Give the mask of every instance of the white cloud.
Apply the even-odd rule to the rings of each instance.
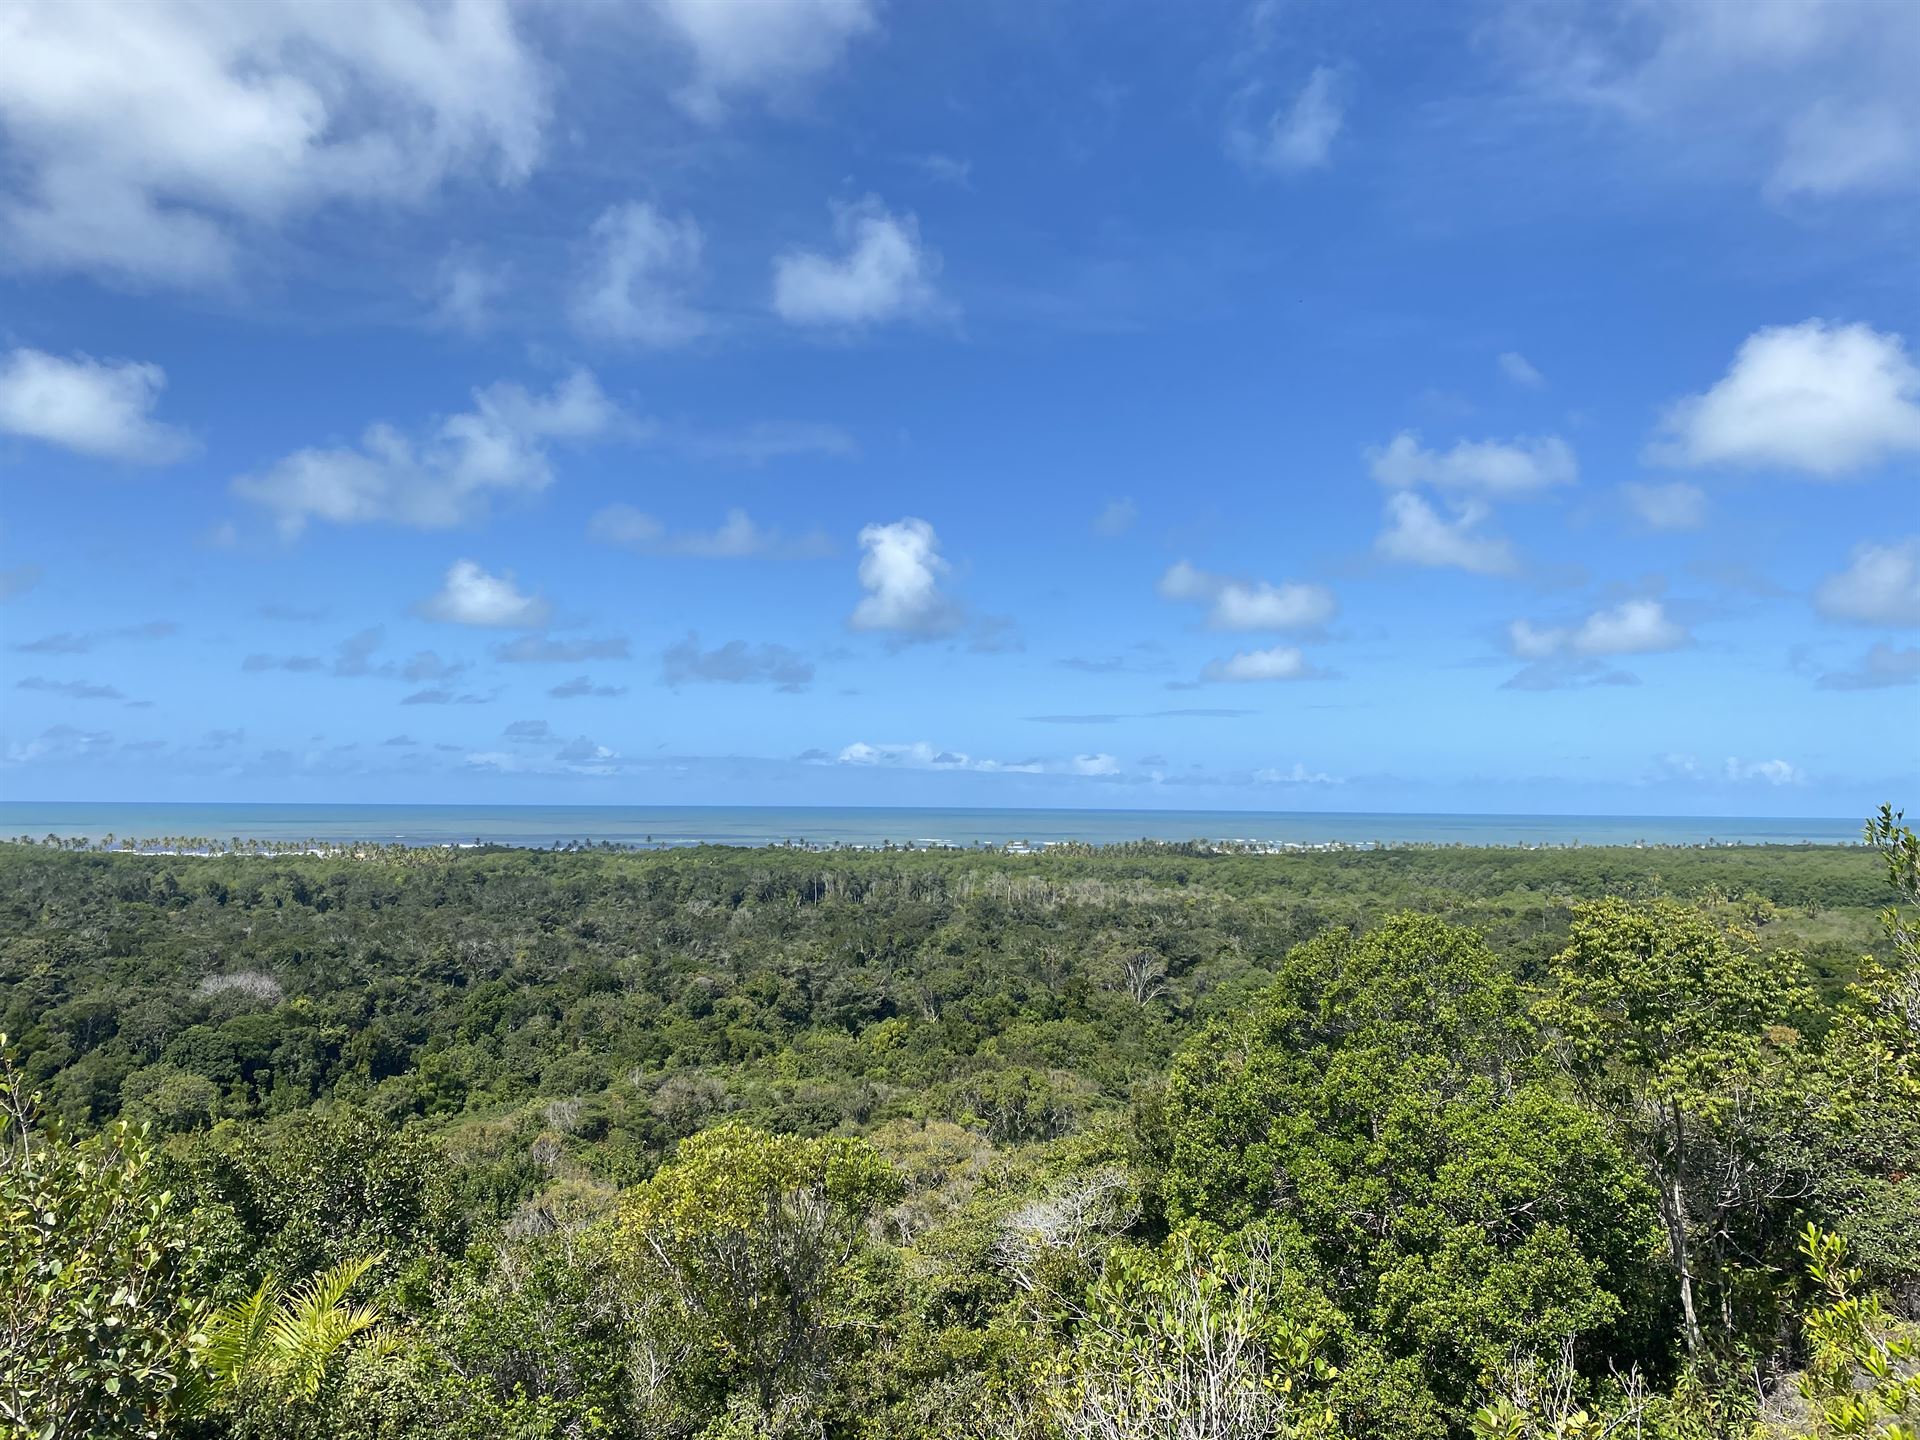
[[[1138,506],[1132,499],[1123,497],[1109,502],[1094,519],[1093,526],[1094,532],[1105,538],[1116,538],[1132,528],[1138,517]]]
[[[150,282],[196,285],[229,277],[250,229],[276,225],[333,202],[418,203],[453,175],[482,174],[510,184],[527,176],[538,158],[548,110],[541,64],[524,44],[508,0],[446,6],[427,0],[359,0],[355,3],[214,5],[162,0],[131,6],[73,0],[24,0],[8,7],[0,60],[0,126],[8,137],[11,183],[0,199],[0,241],[15,264],[92,272]]]
[[[435,287],[437,299],[432,319],[438,326],[472,335],[483,333],[492,322],[492,306],[507,286],[506,270],[472,255],[454,254],[443,260],[437,272]]]
[[[1697,530],[1706,524],[1708,512],[1707,495],[1699,487],[1683,482],[1664,484],[1630,482],[1622,486],[1623,495],[1640,521],[1649,528],[1661,531]]]
[[[1920,535],[1884,544],[1864,543],[1854,548],[1848,568],[1823,579],[1815,593],[1815,606],[1821,614],[1831,619],[1895,627],[1920,627]]]
[[[1513,574],[1518,562],[1507,539],[1478,532],[1490,512],[1482,502],[1468,500],[1456,506],[1453,519],[1442,518],[1422,497],[1412,493],[1398,493],[1387,499],[1388,528],[1376,538],[1375,551],[1387,559],[1423,566],[1457,568],[1484,575]]]
[[[1845,0],[1794,0],[1761,4],[1700,3],[1696,0],[1638,0],[1625,14],[1615,7],[1508,1],[1497,9],[1491,34],[1532,85],[1552,98],[1594,110],[1670,150],[1672,135],[1694,135],[1700,143],[1686,147],[1688,163],[1719,162],[1763,180],[1767,193],[1780,200],[1920,186],[1920,91],[1911,83],[1920,46],[1920,10],[1909,4]]]
[[[1272,785],[1312,785],[1317,786],[1336,785],[1342,783],[1339,779],[1323,772],[1309,770],[1302,762],[1296,762],[1290,769],[1264,768],[1255,770],[1252,777],[1256,783]]]
[[[588,530],[590,538],[648,554],[665,554],[704,558],[743,558],[765,555],[812,558],[832,554],[832,541],[819,531],[791,539],[779,530],[758,526],[744,510],[733,507],[714,531],[671,532],[660,520],[629,505],[617,504],[603,508],[592,517]]]
[[[1690,633],[1668,616],[1660,600],[1633,599],[1593,612],[1573,627],[1539,627],[1523,619],[1511,623],[1508,634],[1510,648],[1517,658],[1538,661],[1564,653],[1587,657],[1665,652],[1692,644]]]
[[[1743,343],[1726,375],[1707,392],[1683,399],[1668,410],[1660,435],[1649,448],[1650,458],[1666,464],[1796,470],[1828,480],[1905,453],[1920,452],[1920,374],[1898,335],[1878,333],[1864,324],[1834,325],[1815,319],[1800,324],[1758,330]]]
[[[1736,783],[1758,782],[1777,787],[1804,784],[1804,777],[1798,767],[1783,759],[1774,759],[1750,761],[1728,756],[1722,772],[1727,780]]]
[[[1121,774],[1121,765],[1116,756],[1102,752],[1075,755],[1064,759],[1029,758],[1017,761],[1006,761],[938,747],[924,741],[908,743],[870,743],[859,740],[844,747],[833,757],[831,763],[853,767],[1010,774],[1050,774],[1094,778],[1110,778]],[[828,759],[823,753],[811,752],[805,757],[821,764]]]
[[[513,383],[501,383],[473,392],[474,409],[442,419],[419,444],[384,422],[370,426],[358,448],[304,449],[282,459],[263,472],[235,479],[233,493],[275,512],[283,535],[297,536],[312,518],[339,524],[383,522],[426,528],[446,528],[482,515],[495,495],[536,493],[551,484],[554,472],[546,444],[553,440],[582,440],[608,434],[624,420],[589,372],[577,369],[542,398]]]
[[[837,257],[810,251],[792,251],[777,256],[773,263],[773,306],[779,316],[793,325],[857,327],[938,313],[942,306],[933,282],[939,271],[939,256],[922,244],[914,216],[894,216],[873,196],[854,205],[835,205],[835,232],[844,249]]]
[[[1546,386],[1545,377],[1525,356],[1517,352],[1510,351],[1499,354],[1497,363],[1501,373],[1511,383],[1526,389],[1540,389]]]
[[[863,527],[858,538],[864,552],[858,568],[859,581],[868,593],[853,610],[848,623],[853,630],[892,633],[920,639],[951,634],[961,623],[960,609],[940,590],[940,581],[950,568],[940,553],[934,528],[922,519],[909,517],[890,524],[874,524]]]
[[[154,420],[151,413],[167,380],[158,365],[125,361],[98,361],[84,355],[66,359],[33,349],[17,348],[0,360],[0,432],[24,436],[92,456],[138,463],[161,464],[181,458],[195,447],[183,431]]]
[[[1691,643],[1690,634],[1667,615],[1661,602],[1650,599],[1635,599],[1590,614],[1573,633],[1569,643],[1576,653],[1592,656],[1651,653],[1679,648]]]
[[[652,9],[691,51],[696,73],[676,97],[693,116],[710,122],[723,118],[730,100],[756,92],[780,101],[788,99],[807,81],[836,65],[852,42],[878,29],[875,0],[770,0],[749,4],[734,0],[651,0]]]
[[[1300,650],[1294,647],[1276,646],[1270,648],[1239,652],[1226,659],[1209,662],[1201,673],[1204,680],[1217,682],[1258,682],[1302,680],[1320,678],[1322,673],[1308,663]]]
[[[1324,586],[1306,583],[1237,580],[1204,572],[1181,559],[1163,574],[1155,587],[1162,597],[1173,601],[1209,603],[1208,625],[1217,630],[1239,631],[1308,629],[1320,626],[1333,617],[1337,607],[1333,593]]]
[[[1499,497],[1524,496],[1578,480],[1578,464],[1570,446],[1559,437],[1521,438],[1511,441],[1461,441],[1446,453],[1424,449],[1413,434],[1401,431],[1387,447],[1367,451],[1372,474],[1381,483],[1400,490],[1424,483],[1444,491],[1474,492]]]
[[[511,573],[495,576],[471,560],[461,559],[449,568],[440,591],[418,604],[419,614],[434,621],[480,627],[534,629],[548,624],[552,608],[546,599],[525,595],[517,589]]]
[[[615,341],[665,348],[685,343],[706,331],[706,319],[689,301],[702,272],[703,234],[691,217],[671,218],[645,203],[631,202],[606,209],[589,230],[590,259],[575,289],[570,310],[575,327],[584,334]]]
[[[1338,72],[1330,66],[1317,66],[1289,103],[1272,111],[1261,124],[1254,125],[1243,115],[1232,123],[1228,132],[1228,148],[1246,165],[1276,173],[1292,174],[1325,167],[1329,163],[1332,147],[1343,126],[1346,112]],[[1238,107],[1242,112],[1251,103],[1258,90],[1243,91]]]
[[[855,742],[844,747],[836,756],[836,763],[854,766],[890,766],[913,769],[1035,774],[1043,773],[1049,767],[1038,759],[1015,762],[1006,762],[971,755],[965,752],[942,749],[923,741],[910,743],[881,743]]]

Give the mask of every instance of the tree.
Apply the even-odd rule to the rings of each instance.
[[[683,1141],[675,1160],[625,1196],[617,1224],[641,1284],[657,1284],[675,1299],[677,1312],[656,1325],[654,1343],[664,1349],[664,1368],[695,1380],[701,1355],[713,1368],[710,1404],[741,1388],[765,1417],[805,1408],[817,1394],[842,1334],[834,1305],[873,1210],[897,1196],[901,1184],[890,1166],[864,1141],[772,1135],[731,1122]]]
[[[1655,1183],[1688,1351],[1698,1354],[1707,1347],[1701,1312],[1709,1301],[1717,1307],[1723,1332],[1734,1332],[1738,1262],[1768,1265],[1786,1205],[1805,1194],[1806,1179],[1774,1164],[1768,1149],[1769,1115],[1781,1101],[1786,1069],[1778,1061],[1800,1038],[1789,1022],[1812,1001],[1797,955],[1763,952],[1751,931],[1722,924],[1695,909],[1665,900],[1638,903],[1607,898],[1576,907],[1569,944],[1552,962],[1556,991],[1541,1006],[1563,1063],[1581,1092],[1646,1166]]]
[[[39,1095],[26,1093],[0,1038],[0,1309],[0,1430],[27,1436],[158,1437],[178,1414],[185,1368],[199,1312],[188,1283],[195,1256],[189,1223],[158,1179],[146,1129],[123,1123],[79,1140],[39,1115]]]
[[[1322,1338],[1318,1328],[1291,1315],[1283,1298],[1280,1267],[1265,1244],[1256,1242],[1241,1253],[1201,1251],[1183,1234],[1156,1250],[1122,1246],[1110,1255],[1062,1343],[1043,1361],[1036,1377],[1042,1415],[1050,1430],[1067,1440],[1264,1440],[1330,1433],[1331,1419],[1322,1388],[1331,1368],[1316,1352]]]
[[[1338,931],[1292,950],[1260,1000],[1200,1032],[1177,1056],[1166,1095],[1171,1152],[1163,1185],[1170,1222],[1271,1237],[1301,1283],[1318,1289],[1337,1314],[1326,1348],[1342,1372],[1333,1393],[1344,1422],[1372,1436],[1433,1436],[1459,1427],[1484,1397],[1484,1377],[1516,1351],[1557,1352],[1567,1339],[1609,1335],[1632,1362],[1644,1348],[1645,1251],[1655,1232],[1650,1193],[1603,1124],[1551,1085],[1517,988],[1477,936],[1427,916],[1399,916],[1358,939]]]

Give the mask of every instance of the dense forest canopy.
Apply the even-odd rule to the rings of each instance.
[[[1918,1410],[1905,1316],[1920,1299],[1920,977],[1909,919],[1919,873],[1910,833],[1884,815],[1869,847],[1206,855],[1172,846],[1042,855],[701,850],[624,854],[476,850],[303,857],[128,855],[0,845],[0,1029],[7,1039],[2,1422],[30,1435],[1099,1437],[1887,1434]]]

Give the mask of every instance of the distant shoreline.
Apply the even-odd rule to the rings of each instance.
[[[956,852],[1157,844],[1258,852],[1472,846],[1513,848],[1698,847],[1859,843],[1862,820],[1748,817],[1463,815],[1314,812],[828,807],[622,806],[239,805],[0,802],[0,836],[139,843],[146,852],[308,849],[340,853],[368,847],[450,848],[494,845],[531,851],[584,846],[640,850],[674,849],[707,844],[743,847],[782,846],[820,850],[938,849]]]

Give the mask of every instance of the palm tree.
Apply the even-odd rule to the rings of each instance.
[[[205,1325],[197,1359],[201,1373],[195,1386],[200,1407],[218,1413],[292,1409],[314,1401],[334,1371],[334,1364],[359,1337],[380,1330],[384,1317],[375,1305],[349,1305],[346,1298],[355,1285],[385,1257],[381,1254],[341,1263],[317,1273],[292,1291],[284,1291],[271,1273],[249,1297],[214,1310]],[[384,1346],[386,1336],[375,1332],[371,1343]]]

